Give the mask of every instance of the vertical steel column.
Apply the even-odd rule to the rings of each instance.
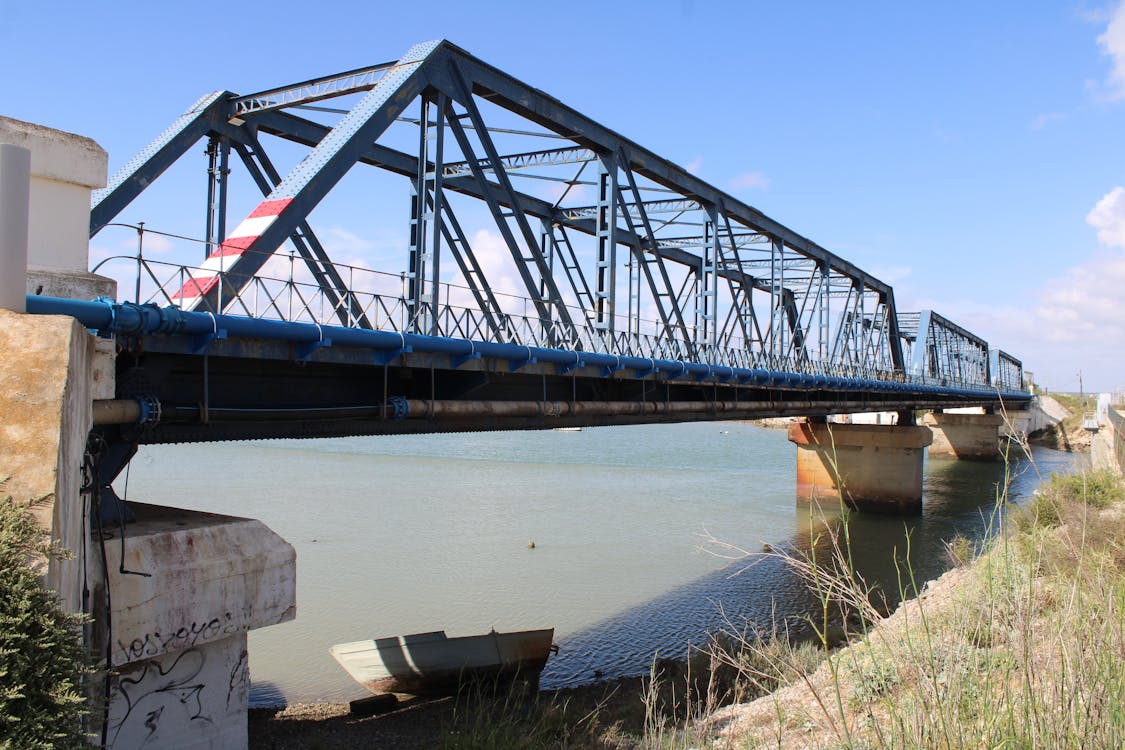
[[[206,151],[208,158],[208,180],[205,237],[206,242],[204,259],[210,256],[226,237],[227,179],[229,172],[229,160],[230,144],[228,139],[215,136],[211,136]]]
[[[540,236],[541,252],[550,274],[553,278],[555,258],[555,241],[552,224],[548,219],[542,219],[540,223]],[[548,285],[548,280],[541,272],[539,284],[540,294],[544,297],[549,297],[550,291]],[[554,317],[553,311],[549,311],[549,318],[545,323],[549,328]]]
[[[866,291],[863,281],[859,281],[857,304],[857,324],[859,327],[855,341],[855,356],[857,366],[865,369],[865,376],[870,375],[866,371],[866,349],[864,333],[866,314]]]
[[[432,235],[430,239],[431,275],[430,287],[431,335],[439,335],[440,295],[440,265],[442,242],[442,227],[440,218],[445,210],[443,190],[445,112],[446,94],[438,92],[435,110],[436,126],[433,133],[434,151],[432,172],[427,172],[432,193]]]
[[[831,323],[830,311],[831,289],[831,278],[828,263],[822,263],[820,267],[821,273],[821,282],[823,289],[823,300],[820,308],[818,346],[818,360],[823,362],[828,358],[829,340],[829,331]]]
[[[617,228],[617,204],[616,197],[618,190],[616,161],[614,155],[605,155],[598,158],[599,167],[596,218],[597,262],[595,272],[595,330],[613,333],[615,326]]]
[[[407,303],[409,331],[425,335],[430,332],[431,325],[424,314],[428,298],[426,292],[428,250],[428,222],[432,214],[431,165],[429,158],[429,144],[432,134],[430,119],[432,103],[428,96],[421,97],[421,111],[419,125],[418,172],[411,184],[411,203],[410,242],[407,275]]]
[[[771,255],[770,260],[771,294],[770,341],[770,355],[776,365],[783,353],[782,345],[779,341],[783,325],[782,314],[783,306],[782,283],[783,275],[781,269],[783,243],[779,238],[770,237]]]
[[[639,242],[632,247],[627,265],[628,275],[628,316],[627,327],[630,334],[635,337],[639,337],[641,318],[640,310],[641,302],[641,262],[638,257],[644,251],[640,249]]]
[[[716,210],[709,206],[708,215],[703,227],[703,252],[696,306],[697,330],[697,342],[708,347],[715,345],[717,330],[717,259],[720,253]],[[698,330],[701,322],[703,330]]]

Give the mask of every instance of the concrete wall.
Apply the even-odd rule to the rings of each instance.
[[[0,478],[8,478],[2,492],[21,504],[40,499],[32,509],[41,526],[75,556],[72,560],[53,561],[46,572],[46,583],[60,593],[64,606],[71,611],[82,611],[80,554],[83,548],[82,502],[79,492],[82,481],[81,470],[87,437],[92,421],[92,379],[90,371],[95,349],[94,338],[71,317],[34,316],[0,310],[0,397]]]
[[[95,337],[70,317],[36,316],[0,309],[0,478],[8,478],[2,491],[23,503],[34,502],[33,511],[39,523],[75,556],[71,561],[52,561],[44,572],[47,585],[58,591],[67,610],[83,609],[83,549],[87,550],[93,621],[89,645],[92,654],[108,653],[115,670],[107,696],[92,695],[94,708],[108,704],[107,734],[111,748],[246,748],[248,685],[246,631],[292,619],[295,613],[295,556],[292,547],[258,521],[139,505],[139,520],[108,540],[90,539],[81,488],[86,441],[92,426],[92,400],[114,397],[115,342]],[[90,190],[105,185],[106,153],[89,139],[0,116],[0,142],[30,149],[27,293],[85,299],[116,295],[114,281],[87,272]],[[102,543],[109,563],[104,579],[99,548]],[[93,711],[94,733],[101,731],[101,710]],[[104,681],[93,679],[89,688],[99,692]],[[26,161],[20,172],[21,185],[27,185]]]
[[[1120,474],[1125,474],[1125,415],[1113,407],[1107,407],[1104,420],[1099,418],[1100,428],[1092,438],[1091,456],[1093,467],[1097,469],[1109,468]]]
[[[37,519],[76,558],[51,563],[46,572],[46,583],[59,592],[65,607],[75,612],[81,609],[80,553],[83,547],[81,468],[91,417],[92,399],[114,397],[113,342],[99,341],[70,317],[29,316],[0,310],[0,349],[4,356],[0,368],[0,478],[9,477],[3,492],[19,502],[42,500],[33,507]],[[69,287],[80,287],[83,277],[95,278],[97,289],[115,294],[115,282],[88,274],[89,211],[91,190],[105,185],[107,157],[103,149],[87,138],[0,116],[0,142],[30,150],[30,169],[27,264],[42,269],[35,272],[43,280],[53,273],[67,276]],[[86,288],[78,288],[79,296],[85,296]]]
[[[933,458],[980,460],[993,461],[999,459],[999,429],[1004,420],[1001,415],[967,412],[949,411],[927,413],[920,423],[932,430],[933,440],[928,450],[928,455]]]

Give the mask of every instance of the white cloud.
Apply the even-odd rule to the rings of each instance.
[[[1042,335],[1050,342],[1073,342],[1090,341],[1098,346],[1119,348],[1125,344],[1125,319],[1122,315],[1120,290],[1125,287],[1125,255],[1115,254],[1099,257],[1069,269],[1064,276],[1049,279],[1042,292],[1040,302],[1035,311],[1040,322]]]
[[[883,266],[875,265],[870,269],[877,279],[886,283],[895,286],[910,276],[913,269],[909,266]]]
[[[728,186],[733,189],[753,189],[766,188],[770,184],[770,180],[765,174],[760,171],[752,171],[739,174],[728,181]]]
[[[374,243],[367,239],[339,226],[331,226],[320,232],[322,243],[330,257],[347,255],[352,256],[364,256],[374,248]]]
[[[1104,54],[1110,57],[1112,62],[1112,67],[1106,86],[1108,96],[1112,99],[1125,99],[1125,0],[1122,1],[1113,11],[1105,31],[1097,37],[1097,41]]]
[[[561,200],[563,205],[570,206],[578,206],[592,202],[591,193],[587,185],[579,184],[551,183],[543,192],[543,198],[551,203],[555,203]]]
[[[699,156],[691,161],[684,167],[686,171],[694,175],[698,175],[702,168],[704,162],[703,157]]]
[[[1040,114],[1034,118],[1030,124],[1031,129],[1037,131],[1042,130],[1053,123],[1062,121],[1067,119],[1068,115],[1064,113],[1054,112]]]
[[[527,292],[520,277],[506,243],[500,233],[483,228],[473,233],[469,243],[484,276],[504,311],[514,314],[523,314],[525,305],[522,298],[527,296]],[[465,281],[459,272],[453,282],[456,286],[449,290],[448,304],[460,307],[477,308],[476,303],[468,289],[464,288]]]
[[[1098,230],[1098,240],[1106,245],[1125,248],[1125,187],[1118,186],[1105,195],[1094,207],[1089,213],[1086,218],[1087,223]]]
[[[1026,303],[1018,307],[991,306],[977,301],[938,301],[921,305],[936,310],[1000,348],[1023,360],[1026,368],[1035,372],[1037,381],[1055,390],[1073,390],[1076,386],[1076,371],[1081,368],[1092,391],[1118,389],[1125,378],[1125,320],[1121,298],[1125,283],[1125,253],[1108,248],[1125,248],[1125,187],[1116,187],[1104,196],[1087,215],[1086,222],[1098,231],[1098,238],[1107,248],[1091,258],[1047,279],[1040,288],[1027,290]]]

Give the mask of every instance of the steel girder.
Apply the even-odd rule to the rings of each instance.
[[[987,342],[946,318],[930,310],[924,310],[919,313],[904,317],[905,329],[903,337],[910,345],[910,372],[938,382],[949,383],[966,383],[988,387],[994,384],[990,376],[990,354]],[[1010,368],[1004,377],[1013,378]],[[1021,369],[1019,380],[1023,381]]]
[[[1024,389],[1023,370],[1021,361],[999,349],[993,349],[990,353],[990,366],[993,385],[1002,391],[1019,391]]]
[[[306,221],[308,214],[355,164],[367,164],[407,178],[411,187],[411,238],[404,275],[411,332],[441,335],[442,252],[451,253],[493,340],[508,340],[505,313],[448,200],[450,194],[467,196],[484,202],[548,339],[563,348],[613,350],[642,335],[642,317],[652,312],[656,336],[676,359],[705,361],[717,351],[742,351],[747,365],[830,373],[900,373],[906,370],[905,340],[890,286],[679,167],[443,40],[414,46],[399,60],[241,97],[223,90],[203,97],[95,196],[90,233],[95,234],[196,141],[209,136],[213,143],[206,236],[215,249],[177,296],[183,307],[219,312],[235,303],[240,290],[285,240],[292,241],[344,324],[369,324]],[[225,152],[234,148],[267,198],[227,237],[225,227]],[[934,346],[946,346],[924,372],[934,377],[980,378],[976,349],[963,350],[968,339],[932,316]],[[284,178],[275,172],[262,146],[262,134],[303,145],[311,151]],[[417,156],[379,142],[395,122],[418,128]],[[308,106],[314,102],[351,96],[360,98],[345,111]],[[302,108],[309,112],[344,112],[338,122],[329,124],[293,114]],[[628,280],[619,279],[618,246],[627,249]],[[566,186],[560,196],[544,197],[535,185]],[[526,124],[518,128],[493,121],[499,114]],[[625,315],[616,303],[620,292],[630,296]],[[592,188],[596,203],[581,201]],[[913,347],[911,357],[932,344]]]

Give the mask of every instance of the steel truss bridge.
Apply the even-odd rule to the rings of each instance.
[[[206,142],[203,260],[196,265],[171,264],[143,254],[144,227],[136,256],[109,260],[136,273],[129,301],[80,302],[29,296],[29,310],[73,315],[118,342],[117,396],[138,401],[140,424],[102,424],[106,440],[130,455],[137,443],[590,425],[919,409],[1026,402],[1021,362],[935,312],[898,312],[892,287],[689,172],[444,40],[415,45],[396,61],[247,95],[218,90],[200,99],[93,196],[90,233],[93,238],[198,142]],[[310,223],[310,212],[359,164],[400,190],[410,238],[390,269],[334,263]],[[241,222],[228,231],[238,180],[260,194]],[[284,175],[271,154],[298,150],[301,156]]]

